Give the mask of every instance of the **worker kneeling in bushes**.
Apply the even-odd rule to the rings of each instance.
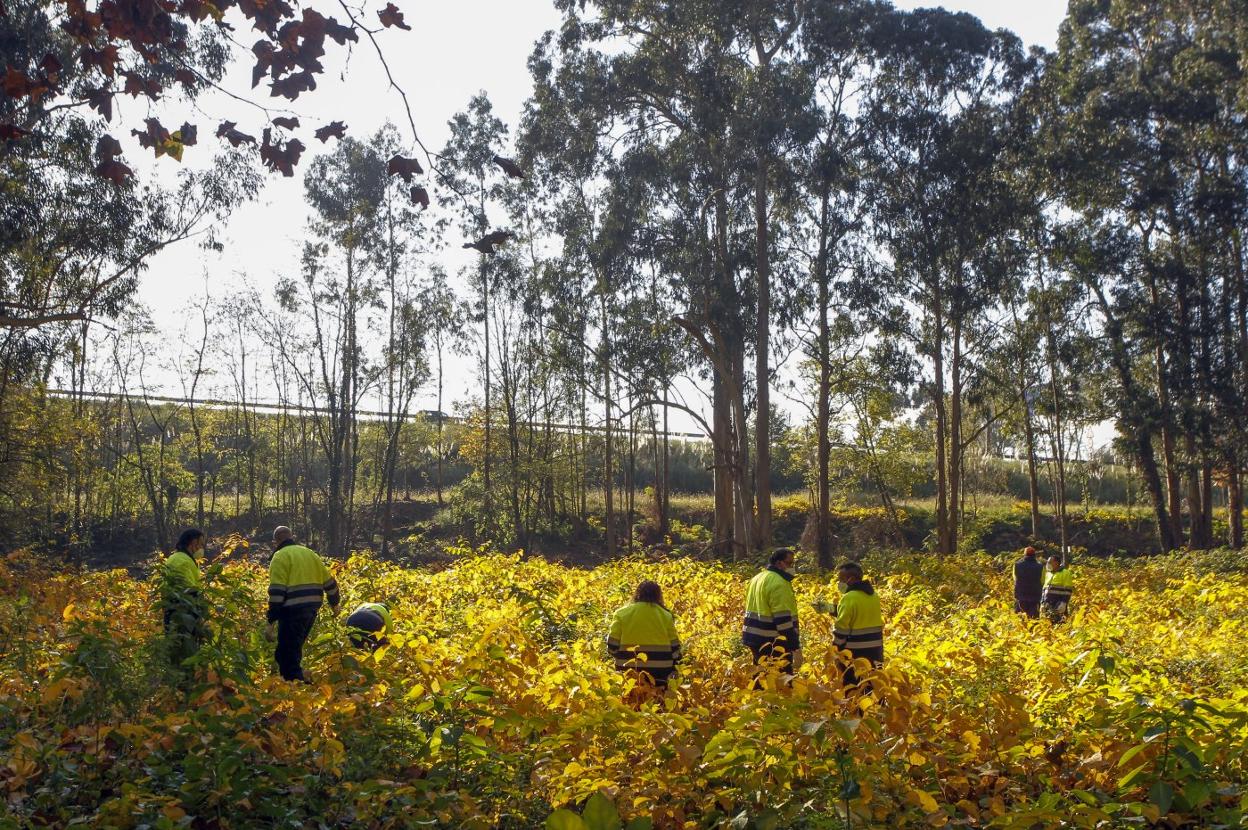
[[[381,646],[387,644],[387,636],[392,632],[393,620],[388,604],[367,602],[359,605],[346,619],[346,624],[349,630],[348,636],[352,644],[357,648],[374,651]]]

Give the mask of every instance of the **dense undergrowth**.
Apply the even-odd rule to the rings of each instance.
[[[181,686],[163,658],[153,586],[119,572],[56,573],[32,558],[14,554],[0,566],[0,789],[7,808],[0,827],[591,827],[1031,827],[1246,826],[1248,799],[1248,577],[1231,554],[1092,562],[1079,566],[1074,618],[1064,625],[1025,621],[1008,609],[1007,561],[984,557],[867,559],[886,612],[888,661],[870,697],[857,700],[840,687],[824,601],[836,599],[832,580],[806,573],[797,578],[807,663],[791,689],[750,690],[750,663],[737,642],[746,572],[688,559],[618,561],[587,572],[518,557],[455,551],[455,565],[437,573],[401,569],[360,554],[336,568],[347,602],[386,598],[396,605],[399,637],[370,658],[347,648],[340,623],[323,614],[309,651],[310,687],[273,680],[261,631],[266,575],[239,550],[208,569],[215,637],[196,659],[194,682]],[[608,665],[602,643],[607,617],[643,577],[660,581],[691,656],[663,705],[625,705],[626,683]]]

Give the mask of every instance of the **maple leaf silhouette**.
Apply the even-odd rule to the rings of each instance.
[[[109,160],[104,162],[99,163],[95,169],[97,175],[110,180],[117,186],[122,185],[126,179],[132,176],[133,172],[128,166],[121,162],[116,160]]]
[[[384,27],[396,27],[410,31],[412,27],[405,23],[403,12],[398,9],[393,3],[388,3],[384,10],[378,11],[378,16]]]
[[[420,204],[424,210],[430,206],[430,198],[426,189],[422,186],[415,186],[411,188],[410,197],[413,203]]]
[[[292,130],[297,128],[301,125],[297,117],[279,117],[273,119],[273,124],[277,126],[282,127],[288,130]]]
[[[225,121],[219,125],[216,133],[217,137],[226,139],[230,142],[232,146],[237,148],[240,144],[245,143],[255,144],[256,140],[253,136],[237,131],[235,122]]]
[[[510,240],[514,238],[514,233],[507,231],[494,231],[475,241],[463,244],[462,247],[466,249],[470,248],[475,249],[485,254],[494,254],[496,247],[505,244]]]
[[[127,178],[133,175],[132,170],[123,163],[115,159],[123,152],[120,143],[110,135],[105,134],[98,138],[95,149],[95,155],[98,162],[95,173],[101,177],[109,179],[117,186],[122,185]]]
[[[99,88],[87,92],[85,96],[90,107],[100,113],[107,121],[111,122],[112,114],[113,92],[107,88]]]
[[[388,175],[397,175],[403,178],[404,182],[411,183],[413,175],[419,175],[423,173],[423,169],[416,159],[403,157],[399,155],[395,155],[388,161],[387,170]]]
[[[156,149],[159,156],[159,148],[169,137],[169,133],[156,118],[145,119],[146,131],[131,130],[132,135],[137,137],[141,146],[146,149]]]
[[[182,126],[176,133],[179,139],[180,143],[186,146],[193,146],[197,144],[197,126],[185,121]]]
[[[341,140],[345,137],[346,127],[345,123],[340,121],[336,121],[317,129],[314,133],[315,138],[323,143],[327,142],[330,137],[335,137]]]
[[[48,79],[54,84],[63,68],[63,63],[54,55],[48,52],[42,59],[39,65],[41,70]]]
[[[524,179],[526,174],[522,168],[513,160],[498,155],[494,155],[493,160],[509,177],[513,178]]]
[[[102,161],[111,159],[121,154],[122,150],[120,143],[111,135],[105,134],[100,137],[96,142],[95,153],[97,160]]]
[[[266,127],[263,133],[263,139],[260,149],[260,155],[262,160],[269,169],[280,171],[284,176],[289,177],[293,176],[293,169],[305,148],[301,141],[293,138],[283,144],[272,142],[270,129]]]

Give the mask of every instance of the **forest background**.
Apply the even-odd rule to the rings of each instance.
[[[0,546],[42,546],[85,561],[123,562],[169,545],[182,524],[257,534],[280,520],[333,557],[361,547],[419,560],[454,538],[593,559],[655,546],[736,560],[779,542],[801,542],[825,566],[839,553],[881,546],[1004,550],[1032,541],[1102,553],[1243,545],[1244,394],[1248,391],[1248,282],[1243,265],[1246,22],[1233,4],[1075,2],[1049,45],[1034,46],[965,14],[861,2],[543,5],[528,56],[524,98],[504,122],[488,94],[472,94],[426,159],[428,190],[393,162],[422,155],[408,130],[377,116],[341,123],[342,94],[291,109],[247,108],[222,91],[246,76],[224,43],[208,43],[189,57],[214,82],[161,106],[165,121],[225,112],[264,143],[223,122],[213,148],[140,131],[125,150],[138,176],[101,180],[102,112],[41,104],[47,134],[6,135],[0,267]],[[40,5],[13,3],[0,23],[14,56],[52,54],[59,34],[22,25]],[[289,141],[322,123],[302,165]],[[154,285],[194,286],[173,310]],[[5,119],[31,105],[6,84]],[[337,70],[378,74],[354,55]],[[506,245],[480,244],[489,232],[508,232]]]

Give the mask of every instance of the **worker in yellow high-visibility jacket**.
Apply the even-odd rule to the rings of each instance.
[[[768,567],[752,578],[747,589],[745,614],[743,622],[742,641],[750,650],[756,665],[765,660],[773,660],[783,673],[794,673],[800,668],[802,659],[796,597],[791,585],[796,555],[791,548],[778,548],[771,556]]]
[[[320,607],[326,600],[334,611],[339,605],[339,590],[336,581],[318,555],[310,549],[296,543],[290,527],[280,526],[273,533],[275,549],[270,565],[268,617],[270,639],[276,626],[276,643],[275,657],[282,679],[306,681],[302,666],[303,647],[310,633]]]
[[[1054,555],[1048,560],[1041,602],[1048,617],[1057,623],[1061,621],[1067,616],[1074,588],[1074,578],[1071,569],[1064,564],[1061,557]]]
[[[200,564],[205,546],[205,534],[197,528],[189,528],[181,534],[173,553],[165,558],[160,567],[160,589],[164,628],[169,644],[169,658],[177,667],[196,653],[207,637],[206,617],[207,611],[202,595],[202,578]]]
[[[867,659],[876,667],[882,666],[884,661],[883,638],[883,621],[879,598],[870,582],[865,580],[863,570],[859,562],[847,561],[838,568],[838,586],[840,596],[836,609],[836,620],[834,630],[834,642],[838,649],[847,650],[852,657],[843,674],[843,681],[846,686],[857,685],[859,681],[852,661],[861,658]]]
[[[674,615],[663,603],[661,587],[655,582],[646,580],[639,584],[632,602],[620,608],[614,613],[607,639],[607,649],[618,670],[637,677],[640,686],[652,686],[661,693],[667,686],[670,678],[682,657],[681,644],[675,626]]]
[[[376,651],[380,646],[388,644],[387,636],[393,631],[393,619],[389,606],[385,603],[365,602],[356,607],[347,618],[345,623],[349,630],[348,636],[352,644],[357,648]]]

